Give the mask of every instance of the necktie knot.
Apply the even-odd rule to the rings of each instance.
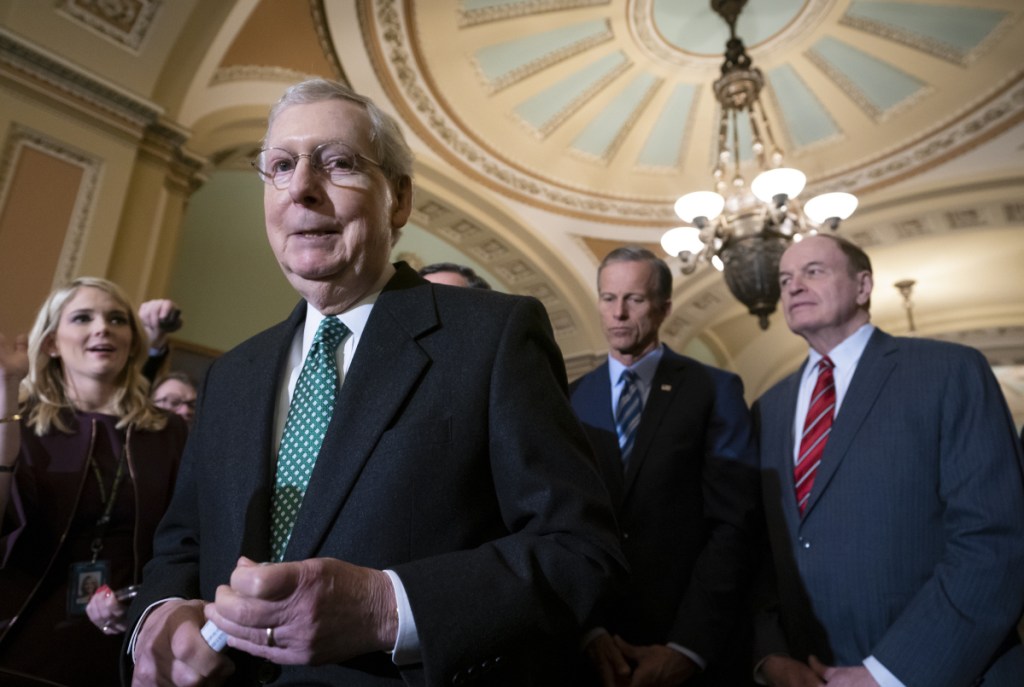
[[[818,364],[819,368],[819,374],[826,370],[832,370],[835,366],[833,362],[827,355],[820,360]]]
[[[345,336],[350,333],[349,328],[337,318],[333,316],[327,316],[321,322],[314,337],[313,342],[315,344],[319,343],[329,350],[336,350]]]

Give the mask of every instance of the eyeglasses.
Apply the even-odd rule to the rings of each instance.
[[[152,400],[155,405],[164,409],[173,411],[183,406],[187,407],[190,409],[194,410],[196,406],[196,399],[186,400],[176,396],[167,396]]]
[[[263,181],[280,190],[287,188],[300,158],[307,158],[313,169],[318,173],[327,177],[332,184],[340,185],[350,176],[364,172],[363,161],[380,167],[380,163],[354,151],[351,147],[341,141],[328,141],[316,147],[310,154],[296,154],[281,148],[264,148],[251,163]]]

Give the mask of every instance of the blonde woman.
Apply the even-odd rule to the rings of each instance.
[[[65,685],[117,684],[126,599],[118,592],[140,583],[142,567],[150,558],[153,532],[171,496],[186,433],[183,421],[154,407],[148,400],[148,384],[139,371],[146,354],[147,340],[128,300],[116,285],[103,279],[81,278],[49,294],[28,337],[0,338],[0,511],[3,515],[0,548],[0,681],[35,678]]]

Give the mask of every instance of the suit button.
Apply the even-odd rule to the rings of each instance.
[[[801,536],[798,540],[800,547],[807,550],[811,548],[811,541],[807,540],[802,537]]]
[[[466,676],[461,670],[453,676],[452,680],[452,684],[457,685],[463,685],[466,681]]]
[[[625,540],[627,540],[630,538],[630,534],[627,532],[623,532],[622,534],[622,538]]]

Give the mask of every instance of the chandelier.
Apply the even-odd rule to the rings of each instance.
[[[691,274],[701,264],[710,263],[723,274],[732,294],[758,317],[761,329],[767,329],[780,295],[778,280],[779,258],[790,243],[827,226],[832,231],[857,208],[857,198],[849,193],[823,193],[802,204],[797,199],[806,184],[806,175],[798,169],[783,166],[783,152],[776,142],[760,97],[765,78],[752,64],[741,39],[736,36],[735,23],[747,0],[711,0],[711,8],[727,22],[730,32],[720,76],[712,86],[720,108],[716,162],[712,173],[715,191],[695,191],[682,196],[675,202],[676,215],[692,226],[670,229],[660,241],[667,254],[680,258],[682,273]],[[748,186],[741,163],[740,126],[743,119],[748,125],[755,176]]]

